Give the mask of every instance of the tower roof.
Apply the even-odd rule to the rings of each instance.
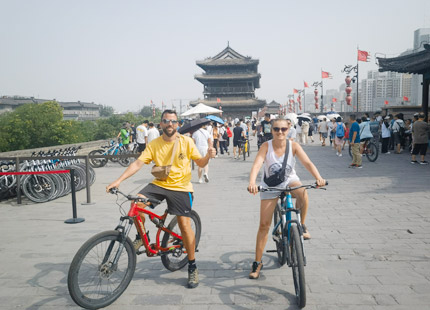
[[[207,58],[201,61],[197,61],[196,64],[202,68],[212,66],[239,66],[254,65],[258,65],[259,61],[248,56],[244,56],[240,54],[234,50],[228,45],[223,51],[212,57]]]

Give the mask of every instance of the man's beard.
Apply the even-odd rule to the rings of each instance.
[[[169,137],[173,136],[176,132],[176,129],[170,126],[169,127],[163,128],[163,133],[164,133]],[[166,130],[168,129],[169,129],[169,128],[173,129],[170,133]]]

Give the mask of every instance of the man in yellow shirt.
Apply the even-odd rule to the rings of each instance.
[[[175,142],[178,138],[178,144],[169,175],[165,181],[155,179],[138,193],[140,195],[149,198],[154,198],[160,200],[166,199],[169,213],[177,216],[178,222],[183,239],[184,246],[187,250],[189,263],[188,270],[188,287],[193,288],[197,287],[199,282],[198,277],[198,272],[195,260],[195,236],[192,229],[189,215],[191,210],[193,197],[193,188],[191,182],[191,169],[190,160],[193,160],[200,167],[206,166],[210,158],[215,157],[216,151],[210,144],[206,156],[202,158],[193,141],[190,137],[179,135],[176,131],[178,123],[176,111],[171,110],[165,110],[162,114],[160,124],[163,134],[149,143],[138,159],[131,164],[117,180],[106,187],[107,192],[112,188],[118,188],[121,182],[133,175],[145,164],[150,164],[153,160],[157,167],[170,165]],[[142,245],[141,241],[137,240],[136,245],[137,248]]]

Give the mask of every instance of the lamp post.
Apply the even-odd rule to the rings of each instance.
[[[355,66],[349,65],[345,65],[344,69],[340,71],[343,73],[347,73],[348,74],[345,79],[346,86],[345,91],[347,95],[346,97],[346,101],[347,105],[351,105],[352,99],[351,95],[350,95],[352,91],[352,87],[350,86],[351,82],[351,80],[354,84],[356,80],[357,81],[356,94],[356,112],[358,112],[358,95],[359,97],[358,90],[358,64]],[[352,72],[356,73],[355,74],[351,79],[350,75],[348,75]]]
[[[318,92],[317,87],[320,86],[321,88],[321,113],[323,113],[324,104],[323,97],[323,84],[322,80],[321,82],[316,81],[311,85],[315,87],[314,93],[315,95],[315,106],[317,111],[318,109]]]
[[[299,105],[299,109],[304,111],[303,112],[303,113],[307,111],[305,111],[306,106],[305,91],[305,89],[300,89],[302,90],[297,90],[298,94],[298,96],[297,101]],[[303,95],[304,102],[303,107],[303,108],[302,110],[301,101],[301,95]]]

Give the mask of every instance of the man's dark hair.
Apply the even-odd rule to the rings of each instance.
[[[154,123],[151,122],[147,125],[149,125],[149,127],[154,127]]]
[[[177,117],[177,114],[175,110],[171,110],[167,109],[163,111],[161,116],[161,120],[162,120],[164,115],[167,114],[175,114]]]
[[[424,112],[420,112],[418,115],[418,118],[420,118],[424,119],[425,117],[425,116]]]
[[[149,124],[149,121],[148,120],[144,120],[143,123],[148,124]]]
[[[367,121],[367,117],[366,116],[362,116],[361,119],[364,123],[365,122]]]
[[[270,117],[270,113],[265,113],[265,117]]]
[[[356,120],[356,115],[354,114],[352,114],[349,116],[351,120]]]

